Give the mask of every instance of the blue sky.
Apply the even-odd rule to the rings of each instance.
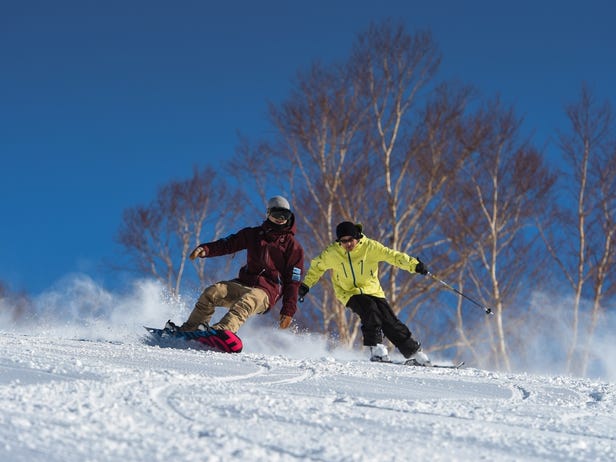
[[[105,284],[118,284],[100,263],[115,259],[120,249],[113,243],[124,209],[150,202],[160,185],[190,176],[194,165],[216,164],[236,150],[238,131],[255,139],[267,131],[267,103],[283,101],[297,72],[316,60],[327,62],[346,58],[357,33],[366,29],[371,22],[393,17],[403,22],[409,32],[429,29],[444,55],[439,77],[474,84],[486,95],[496,95],[513,104],[538,143],[550,150],[550,138],[556,128],[566,128],[563,107],[577,97],[584,80],[598,96],[616,106],[616,6],[609,0],[496,2],[492,1],[362,1],[170,1],[24,0],[0,4],[0,277],[14,289],[38,294],[73,273],[85,273]]]

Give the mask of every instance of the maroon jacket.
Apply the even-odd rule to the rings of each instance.
[[[303,275],[304,253],[302,246],[298,243],[294,236],[296,231],[294,215],[287,224],[281,227],[267,220],[257,227],[247,227],[234,234],[219,240],[201,245],[208,252],[207,257],[214,257],[233,253],[247,249],[247,263],[240,269],[237,281],[247,286],[258,287],[266,291],[268,295],[271,308],[283,296],[283,305],[280,313],[289,316],[293,316],[297,310],[298,288]]]

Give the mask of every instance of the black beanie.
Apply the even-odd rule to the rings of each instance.
[[[360,239],[362,237],[361,230],[360,226],[356,225],[351,222],[345,221],[338,224],[336,228],[336,232],[337,240],[345,236],[350,236],[356,239]]]

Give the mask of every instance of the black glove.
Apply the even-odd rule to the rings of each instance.
[[[427,268],[422,261],[418,259],[418,262],[415,268],[415,272],[423,275],[427,275],[428,271]]]
[[[299,302],[303,302],[304,300],[305,295],[309,292],[309,287],[303,283],[301,283],[298,290],[298,298]]]

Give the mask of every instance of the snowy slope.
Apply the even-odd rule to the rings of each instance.
[[[62,338],[50,331],[34,334],[0,331],[0,461],[128,461],[307,460],[320,461],[430,460],[616,461],[616,385],[586,379],[497,373],[468,368],[459,370],[425,369],[367,362],[359,352],[326,352],[320,339],[272,331],[266,343],[250,342],[256,331],[245,334],[246,352],[236,355],[146,345],[137,331],[120,340]]]

